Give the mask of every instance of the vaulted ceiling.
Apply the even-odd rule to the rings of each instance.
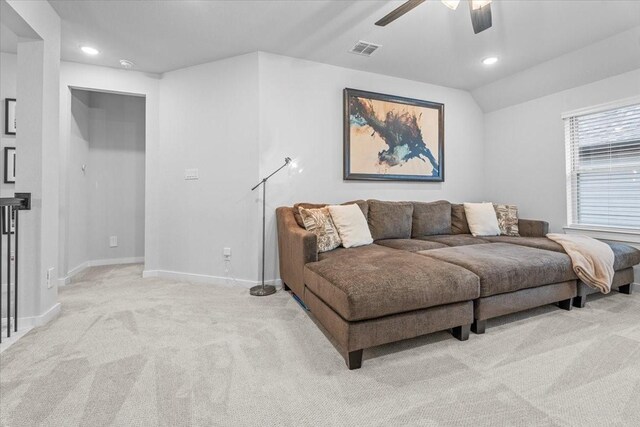
[[[95,1],[50,0],[51,4],[63,20],[62,57],[66,60],[118,67],[120,58],[134,61],[138,70],[157,73],[259,50],[468,90],[474,89],[640,25],[640,1],[547,1],[493,1],[493,28],[476,35],[472,32],[468,6],[463,0],[457,10],[450,10],[437,0],[429,0],[386,27],[375,27],[374,22],[402,3],[397,1]],[[359,40],[378,43],[383,46],[370,58],[354,55],[347,51]],[[100,56],[88,57],[78,49],[87,43],[101,50]],[[492,67],[483,66],[480,60],[489,55],[499,56],[500,62]],[[640,52],[617,52],[622,59],[637,56]]]

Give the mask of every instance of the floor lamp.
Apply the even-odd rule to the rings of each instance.
[[[265,226],[266,204],[266,184],[267,180],[291,163],[292,161],[290,157],[285,157],[285,163],[269,175],[263,179],[250,190],[253,191],[262,185],[263,192],[262,215],[262,266],[261,285],[254,286],[250,290],[250,294],[254,296],[265,296],[273,294],[277,291],[274,285],[265,285]]]

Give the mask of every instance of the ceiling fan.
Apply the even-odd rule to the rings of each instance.
[[[492,0],[468,0],[473,28],[475,35],[491,27],[492,25],[491,4]],[[427,0],[409,0],[376,22],[375,25],[380,26],[385,26],[394,21],[421,4]],[[444,5],[454,10],[458,7],[460,0],[441,0]]]

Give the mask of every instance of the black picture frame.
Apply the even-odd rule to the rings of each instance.
[[[11,209],[11,225],[9,225],[9,214],[8,216],[9,206],[2,206],[2,222],[1,226],[3,235],[7,235],[10,227],[11,229],[11,234],[15,234],[15,209]]]
[[[5,129],[4,131],[5,135],[16,135],[15,113],[16,99],[14,98],[5,98]],[[11,116],[13,116],[13,126],[10,126]]]
[[[444,104],[435,102],[397,96],[349,88],[345,88],[343,92],[343,119],[343,180],[399,181],[428,182],[444,182]],[[403,144],[395,144],[411,150],[411,155],[429,163],[431,167],[431,174],[424,174],[362,173],[356,173],[352,171],[351,135],[352,113],[363,120],[367,126],[373,126],[356,111],[363,104],[351,103],[354,98],[380,101],[393,104],[398,104],[398,111],[403,111],[401,106],[409,106],[421,109],[435,110],[438,114],[437,121],[437,159],[433,154],[432,150],[428,148],[423,140],[414,138],[411,143]],[[379,160],[387,152],[392,152],[392,147],[388,144],[389,149],[377,153]],[[416,119],[414,131],[420,131],[418,135],[423,135]],[[374,126],[383,122],[370,117]],[[404,141],[399,135],[385,134],[389,137],[396,137]],[[379,131],[372,128],[372,136]],[[417,151],[425,154],[416,155]],[[375,147],[371,148],[377,152]]]
[[[15,160],[16,152],[15,154],[16,147],[4,147],[4,183],[10,184],[15,183],[15,169],[16,165]],[[9,166],[11,166],[12,173],[10,175],[10,170]]]

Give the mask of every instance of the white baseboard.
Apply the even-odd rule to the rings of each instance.
[[[207,275],[191,273],[162,270],[143,270],[143,278],[157,277],[166,279],[179,280],[196,283],[232,286],[239,286],[249,288],[261,284],[261,282],[243,279],[235,279],[228,277]],[[265,284],[273,285],[279,288],[283,285],[281,279],[275,279],[273,280],[265,280]]]
[[[0,332],[3,336],[2,344],[0,342],[0,354],[6,350],[35,327],[43,326],[58,316],[61,310],[61,303],[57,303],[44,313],[42,315],[29,317],[18,317],[18,332],[11,330],[11,337],[8,337],[6,331],[7,319],[3,318],[1,323]],[[13,318],[11,318],[11,324],[13,327]]]
[[[22,317],[18,317],[18,324],[20,330],[42,326],[46,324],[58,316],[61,310],[61,303],[56,303],[48,310],[44,313],[38,316]],[[3,317],[1,321],[2,328],[5,328],[7,322],[6,317]],[[13,319],[12,322],[13,325]]]
[[[144,263],[144,257],[129,257],[125,258],[117,258],[109,259],[93,260],[87,261],[77,266],[69,271],[65,277],[57,279],[59,286],[64,286],[70,283],[73,277],[86,269],[91,267],[111,265],[128,264],[135,264]]]

